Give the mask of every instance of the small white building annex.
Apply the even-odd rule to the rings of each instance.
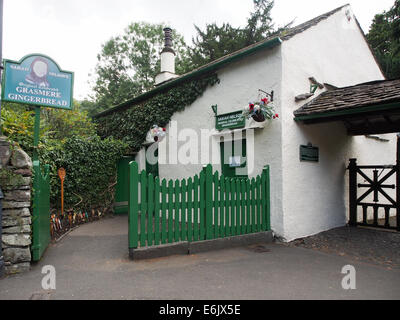
[[[168,89],[209,72],[215,72],[221,82],[206,90],[203,95],[183,111],[175,113],[166,129],[166,137],[159,145],[157,170],[160,178],[179,179],[190,177],[200,172],[204,164],[213,163],[213,169],[227,175],[235,175],[253,177],[259,175],[266,164],[270,166],[271,184],[271,228],[277,236],[287,241],[315,234],[333,228],[345,225],[348,221],[348,182],[346,169],[350,158],[357,158],[360,163],[374,163],[393,164],[396,160],[396,134],[383,134],[372,138],[364,135],[354,136],[343,121],[330,117],[329,121],[307,122],[307,108],[318,96],[338,89],[374,81],[384,81],[384,76],[349,5],[348,4],[291,29],[278,36],[270,38],[222,58],[182,76],[174,75],[172,50],[163,50],[164,60],[162,74],[157,77],[158,85],[154,91],[156,95],[160,88]],[[277,119],[258,123],[251,118],[241,125],[237,117],[249,102],[267,98],[271,100],[272,96]],[[134,157],[141,169],[146,169],[146,146]],[[224,155],[226,144],[234,145],[233,140],[240,140],[240,148],[234,148],[229,157]],[[99,118],[108,116],[119,111],[118,106],[97,116]],[[237,159],[241,165],[240,171],[235,165]],[[148,99],[152,93],[148,92],[142,99]],[[183,163],[172,159],[184,159]],[[318,109],[313,109],[313,114],[318,113]]]

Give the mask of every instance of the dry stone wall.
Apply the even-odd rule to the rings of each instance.
[[[10,145],[10,144],[4,137],[0,137],[0,184],[4,197],[2,204],[3,208],[2,213],[2,246],[5,265],[5,273],[10,274],[24,272],[30,270],[31,253],[30,248],[32,240],[31,231],[32,218],[31,214],[32,174],[32,161],[28,155],[21,149]]]

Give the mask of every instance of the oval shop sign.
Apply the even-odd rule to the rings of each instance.
[[[24,57],[18,62],[10,60],[4,60],[4,70],[2,82],[2,100],[10,102],[71,110],[73,103],[73,83],[74,73],[61,70],[55,61],[45,55],[33,54]]]

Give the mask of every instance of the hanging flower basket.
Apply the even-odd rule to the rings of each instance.
[[[266,119],[263,113],[261,112],[257,112],[253,114],[252,117],[254,121],[258,122],[262,122],[266,121]]]
[[[152,143],[156,142],[161,142],[166,135],[166,128],[160,128],[159,126],[155,125],[153,125],[153,126],[148,133],[146,139],[147,142]]]
[[[243,109],[242,118],[249,119],[253,118],[252,119],[257,122],[264,122],[267,120],[275,119],[279,118],[279,115],[275,112],[273,104],[266,97],[259,102],[251,103]]]

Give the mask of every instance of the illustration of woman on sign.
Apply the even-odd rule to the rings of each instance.
[[[47,80],[47,76],[49,69],[47,61],[43,58],[41,57],[37,57],[32,63],[30,67],[30,73],[26,76],[25,80],[29,83],[32,84],[37,85],[40,87],[49,87],[50,85],[48,81]]]

